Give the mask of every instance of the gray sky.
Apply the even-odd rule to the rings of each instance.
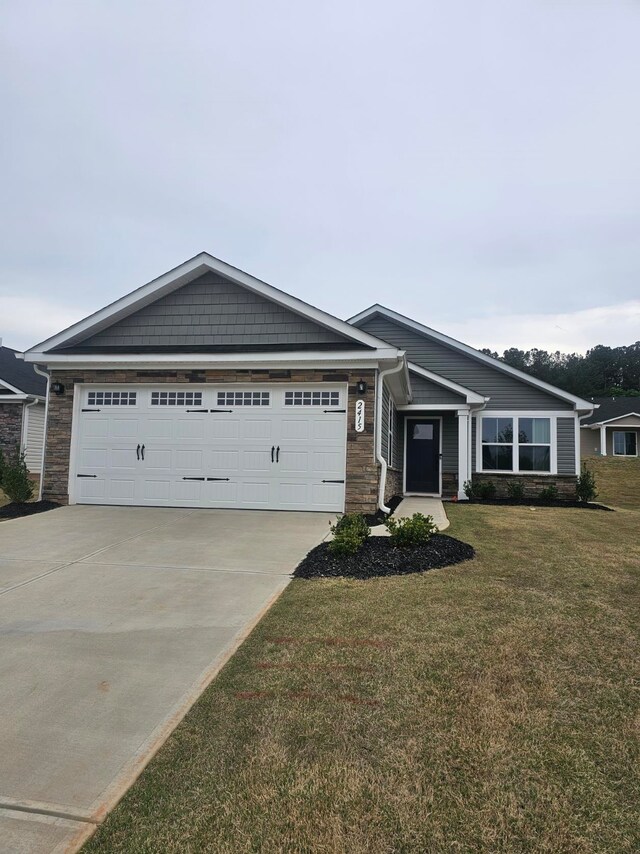
[[[0,13],[0,167],[2,175],[0,246],[0,334],[7,345],[25,348],[204,250],[343,318],[377,301],[476,346],[584,349],[597,343],[624,344],[640,339],[640,4],[632,0],[498,0],[433,2],[326,0],[320,3],[239,1],[233,2],[20,2],[4,0]]]

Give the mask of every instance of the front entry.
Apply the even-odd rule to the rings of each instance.
[[[406,425],[406,492],[417,493],[440,494],[440,419],[407,418]]]

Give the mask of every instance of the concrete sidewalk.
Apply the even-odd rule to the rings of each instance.
[[[309,550],[321,541],[328,527],[329,514],[76,506],[0,523],[0,670],[3,676],[0,697],[0,851],[36,854],[76,850],[125,791],[239,643],[289,582],[289,574]]]
[[[403,499],[393,514],[393,518],[397,519],[410,517],[416,513],[420,513],[425,516],[431,515],[439,531],[445,530],[450,524],[444,509],[443,503],[440,498],[424,497],[409,497]],[[383,525],[378,525],[371,528],[371,536],[390,536],[387,528]]]

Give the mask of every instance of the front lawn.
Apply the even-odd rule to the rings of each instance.
[[[631,509],[640,509],[640,458],[624,458],[594,456],[583,459],[587,466],[594,471],[598,490],[596,501],[616,507],[625,507]]]
[[[294,580],[89,843],[88,852],[362,852],[632,852],[640,847],[637,812],[640,801],[638,680],[640,676],[639,635],[640,513],[628,510],[611,513],[565,509],[450,506],[451,534],[476,547],[474,561],[418,575],[359,580]]]

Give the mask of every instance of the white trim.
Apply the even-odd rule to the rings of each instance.
[[[638,428],[634,429],[632,428],[627,430],[613,430],[612,435],[612,455],[618,457],[629,458],[638,457],[638,443],[639,433]],[[620,454],[616,453],[615,448],[615,439],[616,433],[622,434],[631,433],[635,435],[636,439],[636,454]]]
[[[470,406],[463,404],[410,404],[408,405],[397,405],[396,408],[399,412],[423,412],[440,411],[456,411],[465,409],[470,410]]]
[[[574,440],[575,472],[577,476],[581,476],[581,439],[579,431],[580,425],[578,416],[576,412],[575,418],[574,431]]]
[[[458,490],[457,494],[458,500],[464,500],[466,497],[464,490],[464,483],[471,478],[470,472],[471,462],[471,458],[469,448],[469,440],[471,419],[469,410],[460,409],[457,414],[458,440]]]
[[[378,506],[384,513],[390,513],[390,508],[384,503],[384,496],[386,488],[386,478],[388,465],[382,453],[382,422],[383,390],[386,377],[396,374],[403,369],[406,375],[406,361],[404,351],[401,351],[401,358],[397,365],[379,372],[376,379],[376,391],[374,425],[374,436],[375,458],[380,467],[378,490]]]
[[[4,403],[8,403],[15,402],[22,403],[30,397],[34,397],[24,394],[12,394],[6,395],[0,394],[0,402]]]
[[[568,412],[546,411],[542,410],[534,411],[508,411],[484,410],[476,416],[476,464],[475,471],[479,474],[492,474],[496,476],[504,474],[511,474],[525,476],[554,476],[558,474],[557,469],[557,420],[560,416],[564,418],[569,417]],[[510,444],[504,443],[512,448],[512,460],[513,466],[511,470],[500,470],[490,469],[485,471],[482,467],[482,418],[511,418],[515,422],[519,418],[545,418],[550,420],[550,471],[542,471],[520,470],[517,452],[519,444],[516,440],[516,424],[514,423],[514,441]],[[548,443],[539,443],[545,445]]]
[[[630,412],[617,416],[613,418],[597,422],[593,422],[589,424],[582,424],[583,427],[592,429],[596,429],[602,425],[609,425],[616,421],[620,420],[624,418],[633,417],[640,417],[640,413],[631,411]]]
[[[26,351],[24,356],[57,348],[79,335],[86,337],[96,333],[185,285],[207,272],[215,272],[245,288],[295,312],[347,338],[377,349],[386,349],[388,345],[376,338],[327,313],[308,304],[214,257],[206,252],[202,252],[84,319]]]
[[[403,467],[403,495],[409,495],[436,496],[441,498],[442,494],[443,456],[443,417],[426,414],[423,416],[407,416],[404,420]],[[436,420],[440,421],[439,434],[439,455],[438,459],[439,473],[439,489],[438,493],[427,493],[407,492],[406,484],[407,466],[407,423],[413,420]]]
[[[158,365],[168,368],[209,368],[218,366],[231,369],[235,367],[244,368],[256,364],[266,368],[296,368],[302,363],[307,367],[325,367],[334,366],[365,369],[375,367],[382,361],[395,361],[402,356],[402,351],[388,349],[375,351],[302,351],[290,352],[205,354],[183,353],[157,354],[152,353],[138,354],[53,354],[29,352],[25,353],[25,362],[45,364],[51,369],[95,369],[97,365],[101,370],[118,369],[129,366],[135,370],[148,366],[156,369]]]
[[[603,456],[607,456],[606,437],[606,425],[602,424],[599,428],[600,432],[600,454]]]
[[[490,399],[452,381],[447,379],[412,362],[408,362],[408,369],[413,372],[421,376],[466,398],[466,403],[485,403]]]
[[[395,462],[394,455],[395,427],[395,404],[392,395],[389,393],[388,410],[387,416],[388,418],[387,433],[388,455],[388,464],[391,468],[395,468],[394,463]]]
[[[573,395],[495,359],[467,345],[391,310],[379,304],[375,304],[362,312],[350,318],[347,323],[355,324],[376,314],[382,315],[427,337],[432,338],[477,360],[488,364],[495,369],[516,377],[522,381],[546,391],[554,396],[572,403],[575,410],[584,410],[588,413],[594,412],[595,406],[592,402]]]

